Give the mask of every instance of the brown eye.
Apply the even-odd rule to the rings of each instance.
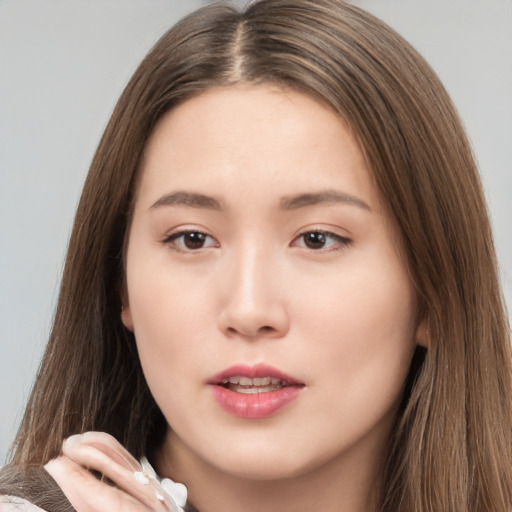
[[[302,247],[313,251],[324,252],[341,249],[349,246],[352,244],[352,240],[331,232],[318,230],[316,231],[308,231],[301,234],[292,242],[292,246],[297,247]]]
[[[183,242],[184,246],[188,249],[199,249],[203,247],[206,239],[206,235],[202,233],[198,232],[191,232],[183,235]]]
[[[326,234],[322,232],[310,232],[303,235],[304,245],[310,249],[316,250],[324,248],[327,240]]]
[[[164,240],[164,242],[174,249],[182,252],[199,250],[205,248],[214,247],[218,247],[218,244],[214,238],[206,234],[199,231],[183,231],[174,233]]]

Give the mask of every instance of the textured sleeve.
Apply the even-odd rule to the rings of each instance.
[[[42,509],[23,499],[15,497],[9,496],[0,496],[0,512],[47,512]]]

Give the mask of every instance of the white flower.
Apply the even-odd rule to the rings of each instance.
[[[187,489],[185,485],[180,483],[175,482],[168,478],[163,478],[160,482],[164,490],[171,496],[178,506],[183,507],[185,506],[187,499]]]
[[[180,511],[185,506],[187,499],[187,489],[185,485],[175,482],[168,478],[160,479],[146,457],[141,457],[140,463],[145,473],[153,480],[159,483],[159,485],[168,495],[179,509]]]

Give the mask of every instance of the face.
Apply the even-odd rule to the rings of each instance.
[[[302,93],[265,86],[239,86],[214,89],[185,102],[163,117],[148,144],[137,193],[126,258],[127,289],[122,316],[125,326],[134,332],[144,373],[151,391],[170,427],[166,444],[185,458],[196,459],[223,472],[263,479],[304,474],[326,464],[354,460],[374,460],[387,440],[418,335],[414,292],[398,252],[392,224],[385,213],[359,147],[339,117],[329,109]]]

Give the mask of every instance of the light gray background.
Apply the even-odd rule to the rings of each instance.
[[[145,53],[167,27],[184,14],[205,2],[197,0],[0,0],[0,412],[0,466],[13,436],[48,334],[58,289],[63,260],[74,211],[90,160],[116,100],[127,80]],[[446,85],[461,113],[478,157],[495,230],[497,248],[510,310],[512,306],[512,83],[512,2],[508,0],[353,0],[355,4],[372,11],[402,33],[431,63]]]

